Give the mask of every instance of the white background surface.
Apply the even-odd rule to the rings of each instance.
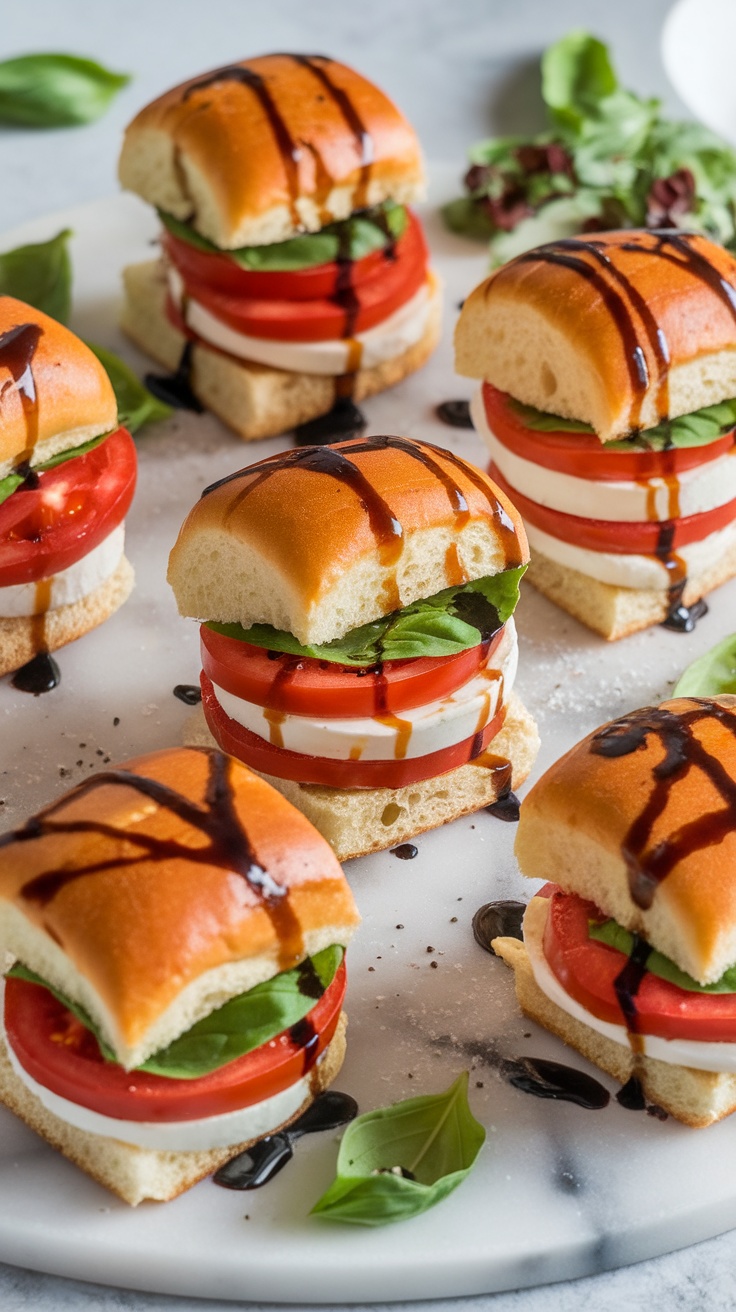
[[[121,127],[137,107],[173,81],[232,58],[269,49],[312,49],[352,60],[393,94],[416,123],[431,159],[461,160],[465,145],[490,130],[534,127],[534,105],[524,68],[548,41],[583,23],[614,43],[617,63],[626,81],[643,93],[667,92],[655,45],[666,3],[622,0],[615,6],[591,2],[552,4],[523,0],[511,3],[429,0],[374,0],[368,11],[354,4],[273,0],[265,7],[250,2],[155,0],[102,4],[69,0],[63,5],[50,2],[15,6],[3,15],[2,54],[47,48],[90,54],[137,76],[99,125],[47,134],[5,130],[0,136],[0,228],[114,190],[114,160]],[[666,658],[660,658],[662,633],[645,635],[617,651],[617,675],[611,679],[603,666],[603,647],[536,599],[523,610],[526,697],[542,711],[541,726],[548,743],[568,725],[569,741],[610,714],[665,694],[679,664],[700,652],[734,626],[723,612],[714,612],[683,648],[682,640],[667,634]],[[659,1261],[574,1284],[438,1305],[466,1309],[524,1310],[641,1307],[655,1300],[665,1307],[686,1310],[733,1307],[731,1272],[736,1245],[731,1235]],[[204,1306],[199,1302],[100,1289],[7,1268],[0,1275],[0,1303],[4,1309],[185,1309]],[[181,668],[173,668],[164,688],[140,697],[137,723],[121,724],[114,754],[172,737],[181,709],[168,692],[174,682],[194,679],[187,652],[159,630],[160,616],[145,615],[145,592],[138,607],[148,644],[180,651]],[[18,734],[9,734],[5,722],[0,740],[0,770],[9,772],[9,804],[41,785],[52,761],[28,767],[18,757]],[[433,402],[467,390],[444,373],[437,396],[411,389],[414,423],[403,430],[438,439],[423,423]],[[203,438],[198,468],[191,470],[191,501],[203,480],[209,439],[234,466],[243,453],[211,428]],[[26,713],[31,755],[43,753],[43,700]],[[174,433],[159,440],[164,496],[174,496],[169,470],[176,445]],[[84,688],[83,643],[64,689]],[[396,881],[420,865],[386,869]],[[52,768],[69,763],[58,742]],[[450,842],[455,829],[437,837],[440,845]],[[175,494],[188,504],[183,486]],[[393,1087],[387,1097],[406,1096]]]

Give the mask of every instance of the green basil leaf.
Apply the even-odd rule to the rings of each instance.
[[[325,991],[334,979],[344,954],[344,948],[336,945],[325,949],[295,969],[280,974],[229,1001],[198,1022],[188,1031],[151,1057],[137,1069],[174,1079],[196,1079],[260,1047],[305,1017],[316,1005],[315,993],[320,985]],[[17,961],[7,975],[29,980],[46,988],[93,1033],[106,1060],[115,1062],[114,1054],[101,1037],[93,1021],[81,1007],[28,968]],[[305,977],[309,977],[310,991],[301,991],[300,985]]]
[[[441,212],[445,223],[448,229],[457,234],[479,240],[487,240],[495,233],[495,226],[486,213],[476,200],[471,197],[459,197],[449,202],[443,206]]]
[[[173,409],[153,395],[138,378],[131,368],[112,351],[91,343],[87,344],[105,368],[117,398],[119,423],[133,434],[146,424],[163,420],[171,416]]]
[[[445,1093],[418,1097],[361,1115],[349,1125],[340,1143],[336,1179],[313,1207],[311,1214],[332,1220],[372,1226],[382,1225],[415,1217],[448,1196],[467,1177],[484,1142],[486,1132],[472,1114],[467,1099],[468,1073],[464,1071]],[[390,1173],[396,1166],[410,1172],[414,1179]]]
[[[365,667],[382,661],[451,655],[472,648],[481,642],[483,632],[492,632],[509,618],[518,602],[520,580],[527,567],[523,566],[457,587],[451,587],[432,597],[415,602],[399,611],[351,631],[343,637],[326,645],[303,646],[291,633],[263,624],[254,625],[246,629],[236,623],[209,622],[207,626],[217,633],[264,648],[306,658],[324,660],[347,666]]]
[[[243,268],[261,272],[296,271],[334,261],[341,251],[355,261],[385,247],[389,239],[401,236],[407,224],[407,213],[403,206],[387,201],[381,205],[325,227],[318,232],[301,234],[282,242],[233,250],[223,250],[199,234],[189,225],[162,211],[158,211],[163,224],[175,236],[204,251],[227,256]]]
[[[64,324],[68,323],[71,307],[71,287],[72,273],[68,245],[72,232],[66,228],[47,242],[31,244],[19,247],[0,255],[0,295],[11,296],[28,304]]]
[[[67,461],[83,455],[102,443],[110,434],[102,434],[75,448],[62,452],[35,466],[34,471],[38,473],[51,469]],[[0,505],[25,481],[23,474],[11,473],[4,478],[0,479]]]
[[[736,399],[724,401],[678,417],[650,429],[639,432],[623,439],[605,443],[601,451],[658,452],[674,447],[681,448],[704,446],[718,440],[736,426]],[[560,432],[576,432],[594,434],[595,430],[590,425],[544,412],[509,398],[509,406],[531,430],[551,433]]]
[[[712,994],[729,994],[736,993],[736,965],[728,969],[718,981],[707,985],[701,985],[691,976],[682,970],[670,959],[656,950],[652,950],[646,962],[647,971],[687,991]],[[634,935],[612,919],[600,924],[589,922],[589,937],[614,948],[630,957],[634,944]]]
[[[736,693],[736,635],[730,635],[687,667],[673,691],[673,697],[707,697]]]
[[[130,80],[130,76],[111,72],[93,60],[65,54],[42,53],[23,56],[0,62],[0,122],[43,128],[84,124],[94,121],[105,112],[112,99]]]

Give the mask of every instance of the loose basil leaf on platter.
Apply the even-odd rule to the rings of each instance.
[[[302,657],[329,661],[348,666],[370,666],[382,661],[451,655],[471,648],[481,643],[483,627],[493,632],[510,617],[518,601],[520,581],[526,567],[522,566],[457,587],[451,587],[430,598],[415,602],[399,611],[351,631],[342,638],[321,646],[301,645],[292,634],[266,625],[254,625],[245,630],[240,624],[209,622],[208,627],[217,633],[264,648]]]
[[[467,1177],[485,1140],[485,1131],[472,1114],[467,1099],[468,1073],[464,1071],[445,1093],[418,1097],[361,1115],[348,1126],[339,1148],[336,1179],[313,1207],[311,1214],[332,1220],[374,1226],[405,1220],[424,1212],[449,1195]],[[398,1167],[410,1176],[393,1172]]]
[[[49,241],[21,246],[0,255],[0,293],[23,301],[65,325],[70,316],[72,272],[68,244],[72,231],[66,228]]]
[[[716,982],[706,985],[701,985],[692,977],[680,969],[671,959],[653,949],[647,959],[646,968],[653,974],[687,991],[712,994],[736,994],[736,965],[729,968]],[[631,953],[634,945],[634,935],[612,919],[600,924],[589,922],[589,937],[617,949],[628,957]]]
[[[316,1006],[315,979],[309,966],[303,963],[302,967],[285,972],[232,999],[193,1026],[168,1046],[153,1055],[137,1069],[169,1078],[197,1079],[263,1045],[304,1018]],[[7,975],[42,985],[94,1035],[106,1060],[114,1062],[115,1057],[86,1011],[30,969],[16,962]],[[336,945],[324,949],[309,960],[323,993],[333,981],[344,955],[344,948]],[[310,974],[310,992],[299,989],[306,969]]]
[[[254,271],[270,272],[297,271],[334,261],[341,252],[356,260],[385,247],[388,241],[402,236],[407,222],[407,213],[404,207],[389,201],[379,206],[325,227],[317,232],[301,234],[282,242],[224,251],[198,233],[190,225],[159,209],[159,216],[163,224],[173,235],[206,252],[226,256],[242,267]]]
[[[91,59],[57,53],[38,53],[0,61],[0,122],[40,128],[80,125],[94,121],[105,112],[114,96],[131,81],[130,75],[114,73]]]
[[[689,697],[716,696],[722,694],[736,694],[736,635],[730,635],[687,667],[671,694],[675,697]]]
[[[58,454],[39,464],[34,467],[34,472],[39,473],[53,468],[67,461],[83,455],[92,450],[105,440],[110,434],[103,434],[75,448]],[[25,480],[25,476],[17,473],[11,473],[0,480],[0,506]]]
[[[736,426],[736,399],[726,400],[665,422],[653,428],[641,431],[622,439],[602,444],[602,451],[636,451],[659,452],[667,449],[705,446],[723,437]],[[531,430],[543,432],[576,432],[595,435],[594,427],[580,421],[568,419],[545,412],[510,398],[509,406]]]
[[[138,378],[131,368],[119,357],[110,350],[91,343],[87,344],[106,370],[117,399],[119,423],[133,434],[146,424],[163,420],[171,416],[173,409],[153,395]]]

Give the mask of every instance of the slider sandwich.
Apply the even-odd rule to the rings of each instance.
[[[702,598],[736,573],[736,463],[733,458],[736,411],[736,258],[702,236],[673,231],[623,231],[588,235],[543,245],[501,267],[466,299],[456,332],[456,365],[461,374],[484,380],[472,406],[475,425],[492,452],[491,475],[511,495],[524,518],[533,555],[528,578],[545,595],[609,641],[657,623],[688,632],[705,609]]]
[[[326,446],[296,448],[239,471],[207,488],[185,521],[170,557],[169,576],[181,614],[201,620],[203,710],[210,733],[219,745],[262,774],[300,808],[327,838],[340,859],[380,850],[496,801],[528,775],[539,745],[535,725],[512,691],[517,665],[517,640],[512,616],[528,555],[523,527],[517,512],[483,472],[448,451],[406,437],[376,436]]]
[[[129,433],[118,425],[116,399],[107,374],[91,350],[69,330],[37,310],[8,296],[0,296],[0,675],[19,670],[34,659],[76,639],[112,615],[127,598],[133,585],[133,572],[124,555],[124,518],[132,501],[136,475],[136,451]]]
[[[162,258],[125,269],[124,330],[141,348],[176,375],[152,385],[167,388],[167,400],[210,409],[247,441],[275,435],[335,410],[338,429],[350,404],[395,384],[422,365],[439,340],[440,298],[420,222],[407,206],[424,195],[424,170],[416,135],[401,113],[377,87],[343,64],[321,55],[271,54],[220,68],[176,87],[143,109],[127,129],[119,166],[121,183],[158,209],[162,225]]]
[[[0,836],[0,946],[15,959],[5,981],[0,1060],[0,1100],[85,1172],[130,1203],[173,1198],[251,1144],[295,1120],[336,1076],[345,1055],[344,948],[360,919],[342,871],[325,841],[285,799],[244,767],[216,750],[168,749],[95,774],[13,832]]]
[[[523,940],[496,938],[492,946],[514,970],[518,1000],[525,1012],[627,1087],[624,1105],[653,1103],[690,1126],[705,1126],[736,1110],[736,696],[713,699],[680,698],[630,713],[598,729],[549,769],[523,801],[515,849],[523,875],[549,881],[529,902],[523,924]]]

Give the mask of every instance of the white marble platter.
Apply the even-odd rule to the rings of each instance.
[[[491,898],[529,896],[512,859],[514,828],[483,812],[418,840],[419,855],[406,863],[386,852],[347,867],[365,921],[350,951],[349,1052],[338,1086],[355,1095],[363,1110],[448,1085],[458,1070],[471,1068],[471,1103],[489,1136],[471,1178],[445,1203],[412,1222],[373,1231],[309,1220],[308,1210],[333,1176],[337,1135],[302,1140],[291,1165],[260,1193],[232,1194],[206,1181],[172,1204],[129,1209],[64,1161],[7,1113],[0,1114],[0,1260],[48,1272],[137,1289],[242,1300],[346,1303],[473,1294],[567,1279],[673,1250],[736,1226],[736,1120],[698,1133],[611,1105],[602,1112],[537,1100],[502,1082],[494,1072],[498,1057],[541,1056],[586,1065],[518,1014],[509,972],[474,943],[470,927],[474,909]],[[181,415],[139,436],[140,485],[129,521],[129,551],[139,583],[128,605],[101,629],[61,653],[62,685],[38,700],[0,684],[0,816],[7,828],[111,757],[116,761],[178,740],[187,711],[171,694],[175,684],[197,681],[197,626],[179,619],[164,581],[166,555],[184,515],[206,483],[283,445],[277,441],[246,448],[212,418]],[[517,616],[522,654],[518,687],[540,722],[543,766],[604,719],[666,695],[682,667],[735,627],[736,584],[714,596],[710,613],[689,637],[655,629],[610,648],[527,588]],[[31,223],[4,236],[0,248],[49,237],[65,225],[74,228],[76,330],[144,365],[115,330],[119,271],[124,262],[145,257],[156,225],[134,199],[116,197]],[[370,431],[418,435],[484,463],[484,452],[474,434],[443,427],[432,414],[438,401],[471,393],[467,382],[453,378],[450,339],[457,303],[485,271],[479,249],[445,234],[430,212],[430,241],[447,290],[446,340],[430,366],[399,389],[366,404]]]

